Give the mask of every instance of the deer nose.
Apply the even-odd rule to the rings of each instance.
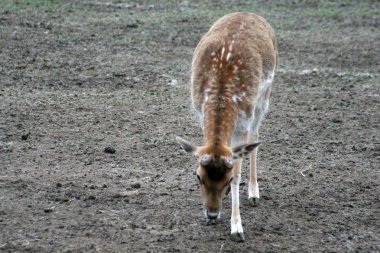
[[[218,210],[217,210],[213,212],[209,212],[207,209],[207,218],[211,220],[213,220],[219,218],[220,211]]]

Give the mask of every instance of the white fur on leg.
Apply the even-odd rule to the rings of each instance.
[[[257,153],[257,148],[251,153],[250,158],[250,178],[248,186],[248,198],[252,206],[257,206],[258,202],[257,202],[260,196],[259,195],[259,188],[257,180],[257,169],[256,165]],[[257,142],[258,137],[258,133],[257,132],[255,138]]]
[[[257,198],[261,197],[259,195],[259,187],[257,182],[251,182],[250,180],[248,187],[248,196],[249,200],[251,198]]]
[[[243,233],[243,228],[242,226],[240,213],[239,206],[239,186],[240,178],[236,181],[238,182],[232,182],[231,185],[231,191],[232,205],[231,224],[231,234],[240,233],[238,234]]]

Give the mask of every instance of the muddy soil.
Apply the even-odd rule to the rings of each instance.
[[[380,4],[376,1],[322,1],[222,1],[137,1],[129,2],[81,1],[4,0],[0,9],[0,252],[380,252],[380,129],[380,72]],[[230,195],[225,199],[221,223],[208,227],[202,215],[202,207],[195,175],[195,159],[183,153],[175,142],[176,134],[201,145],[201,130],[190,105],[189,81],[192,52],[200,38],[217,18],[232,11],[249,11],[258,13],[266,18],[276,31],[281,62],[275,78],[269,113],[260,129],[263,145],[259,148],[258,173],[262,199],[259,208],[250,207],[247,200],[247,178],[246,161],[241,186],[241,210],[246,241],[241,243],[231,241],[229,235]],[[112,147],[116,153],[104,153],[106,147]]]

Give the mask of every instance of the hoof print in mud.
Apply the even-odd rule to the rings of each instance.
[[[258,207],[259,205],[260,200],[259,202],[260,199],[258,198],[252,198],[254,197],[250,198],[249,197],[248,201],[250,205],[250,206],[254,207]]]
[[[231,235],[231,239],[236,242],[244,242],[245,240],[244,233],[234,233],[232,234]]]
[[[104,148],[104,152],[107,153],[113,154],[117,152],[116,151],[113,147],[109,146],[108,146]]]

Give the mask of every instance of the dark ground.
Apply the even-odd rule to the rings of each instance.
[[[380,132],[380,74],[380,5],[378,1],[254,1],[147,1],[121,2],[85,1],[3,0],[0,12],[0,252],[380,252]],[[260,207],[252,209],[247,202],[247,169],[243,172],[241,207],[246,243],[235,243],[229,239],[230,198],[225,199],[222,222],[214,226],[206,226],[201,210],[201,202],[196,182],[194,158],[182,153],[173,138],[178,135],[200,144],[201,131],[190,106],[189,78],[192,52],[200,38],[217,18],[232,11],[252,11],[264,16],[276,30],[281,61],[274,83],[269,114],[261,129],[261,139],[264,143],[259,150],[259,180],[262,198]],[[116,154],[103,153],[105,146],[115,147]]]

